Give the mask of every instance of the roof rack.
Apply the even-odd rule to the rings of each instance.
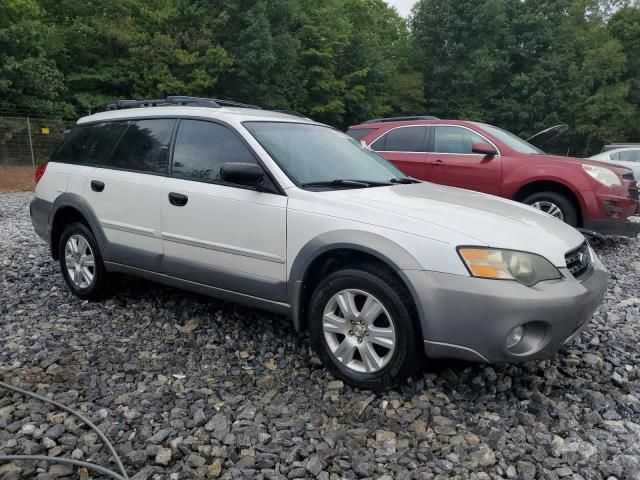
[[[420,116],[406,116],[392,117],[373,119],[362,123],[365,124],[380,123],[389,122],[403,121],[420,120],[437,120],[438,117],[427,115],[422,115]]]
[[[229,106],[247,108],[262,109],[257,106],[227,100],[185,96],[169,96],[163,99],[137,100],[128,99],[126,100],[120,100],[115,103],[106,105],[106,110],[116,110],[132,108],[137,108],[161,106],[173,105],[202,107],[211,108],[220,108],[223,106]]]
[[[295,116],[301,118],[308,118],[306,115],[296,111],[290,110],[271,110],[274,112],[290,115]]]
[[[233,101],[229,100],[219,99],[210,99],[219,105],[221,106],[225,105],[233,107],[235,107],[257,109],[261,110],[263,108],[262,107],[250,104],[247,104]]]

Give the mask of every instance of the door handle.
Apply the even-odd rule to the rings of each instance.
[[[96,180],[92,180],[90,184],[91,185],[91,189],[96,192],[101,192],[103,191],[105,187],[105,183],[101,181]]]
[[[169,201],[170,203],[175,206],[181,207],[186,205],[188,201],[188,196],[178,193],[172,192],[168,194]]]
[[[441,166],[446,165],[446,162],[440,159],[438,159],[436,160],[430,163],[430,164],[436,167],[440,167]]]

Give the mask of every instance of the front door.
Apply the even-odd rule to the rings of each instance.
[[[244,162],[257,163],[256,158],[237,133],[225,125],[203,120],[181,120],[176,134],[171,176],[163,185],[161,202],[164,249],[163,272],[168,275],[235,292],[275,301],[284,301],[286,297],[286,216],[287,197],[223,182],[220,178],[220,166],[227,162]]]
[[[501,188],[501,158],[499,154],[494,156],[472,153],[473,143],[485,143],[492,144],[487,139],[470,129],[462,126],[435,126],[430,151],[427,156],[427,178],[436,183],[487,193],[500,196]]]

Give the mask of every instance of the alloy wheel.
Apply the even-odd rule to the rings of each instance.
[[[95,273],[95,263],[94,254],[88,241],[81,235],[75,234],[70,236],[65,245],[65,263],[68,276],[72,283],[79,289],[85,289],[90,287],[94,279]]]
[[[533,207],[546,213],[563,221],[564,221],[564,215],[562,211],[559,206],[552,202],[543,200],[541,201],[537,201],[530,205]]]
[[[394,323],[392,318],[382,303],[372,295],[362,290],[348,289],[336,293],[328,301],[323,314],[322,326],[325,339],[331,353],[342,364],[354,371],[365,373],[376,373],[385,367],[391,359],[395,350],[397,341]]]

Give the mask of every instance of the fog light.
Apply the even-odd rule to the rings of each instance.
[[[510,350],[511,349],[518,345],[518,343],[522,340],[524,332],[524,328],[520,326],[515,328],[510,332],[506,338],[505,343],[506,348]]]

